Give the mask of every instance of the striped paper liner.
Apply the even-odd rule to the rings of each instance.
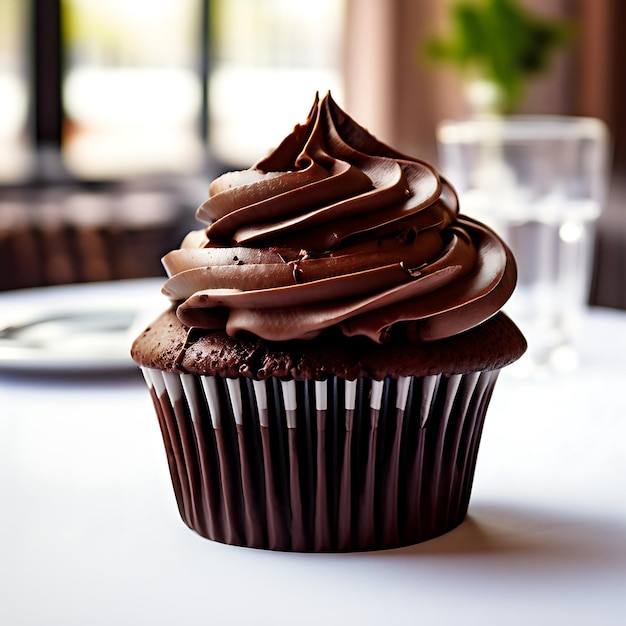
[[[498,370],[460,375],[347,380],[332,378],[324,381],[267,379],[259,382],[244,377],[228,379],[142,369],[152,397],[161,428],[175,496],[182,519],[191,528],[206,538],[229,544],[289,551],[363,551],[410,545],[432,538],[456,527],[466,516],[485,413],[498,375]]]

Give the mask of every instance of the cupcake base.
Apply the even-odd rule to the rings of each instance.
[[[143,367],[161,428],[179,513],[186,524],[200,535],[222,543],[283,551],[320,552],[366,551],[411,545],[436,537],[456,527],[466,516],[485,413],[500,370],[450,375],[388,377],[380,381],[363,378],[352,381],[333,376],[326,381],[235,378],[174,373]]]

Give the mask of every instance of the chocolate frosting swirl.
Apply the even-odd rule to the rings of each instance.
[[[226,173],[211,183],[209,199],[198,208],[197,217],[209,227],[189,233],[180,247],[162,258],[169,277],[162,291],[178,305],[177,316],[185,326],[225,331],[231,335],[246,331],[268,340],[308,339],[333,326],[348,336],[363,335],[380,344],[395,336],[424,341],[448,337],[478,325],[499,311],[514,289],[517,274],[512,254],[488,227],[460,214],[455,190],[427,163],[400,153],[377,140],[339,108],[329,95],[316,99],[305,123],[296,127],[271,154],[248,170]]]

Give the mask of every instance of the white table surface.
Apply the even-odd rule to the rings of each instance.
[[[498,382],[486,421],[468,519],[449,534],[414,547],[364,554],[290,554],[226,546],[198,537],[179,520],[156,419],[141,376],[133,368],[103,378],[2,372],[0,383],[0,625],[57,625],[302,624],[462,624],[467,625],[626,624],[626,313],[595,309],[584,320],[581,337],[581,366],[576,372],[535,380],[519,380],[505,370]],[[16,295],[0,296],[0,307],[15,304]]]

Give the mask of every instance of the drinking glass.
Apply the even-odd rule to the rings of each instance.
[[[515,255],[518,267],[518,283],[514,294],[505,308],[527,337],[529,348],[525,359],[521,361],[518,371],[570,370],[577,366],[576,338],[581,315],[587,305],[592,271],[595,227],[605,199],[608,174],[608,133],[604,122],[594,118],[559,116],[525,116],[442,122],[436,131],[441,170],[459,193],[461,211],[493,227],[509,245]]]

